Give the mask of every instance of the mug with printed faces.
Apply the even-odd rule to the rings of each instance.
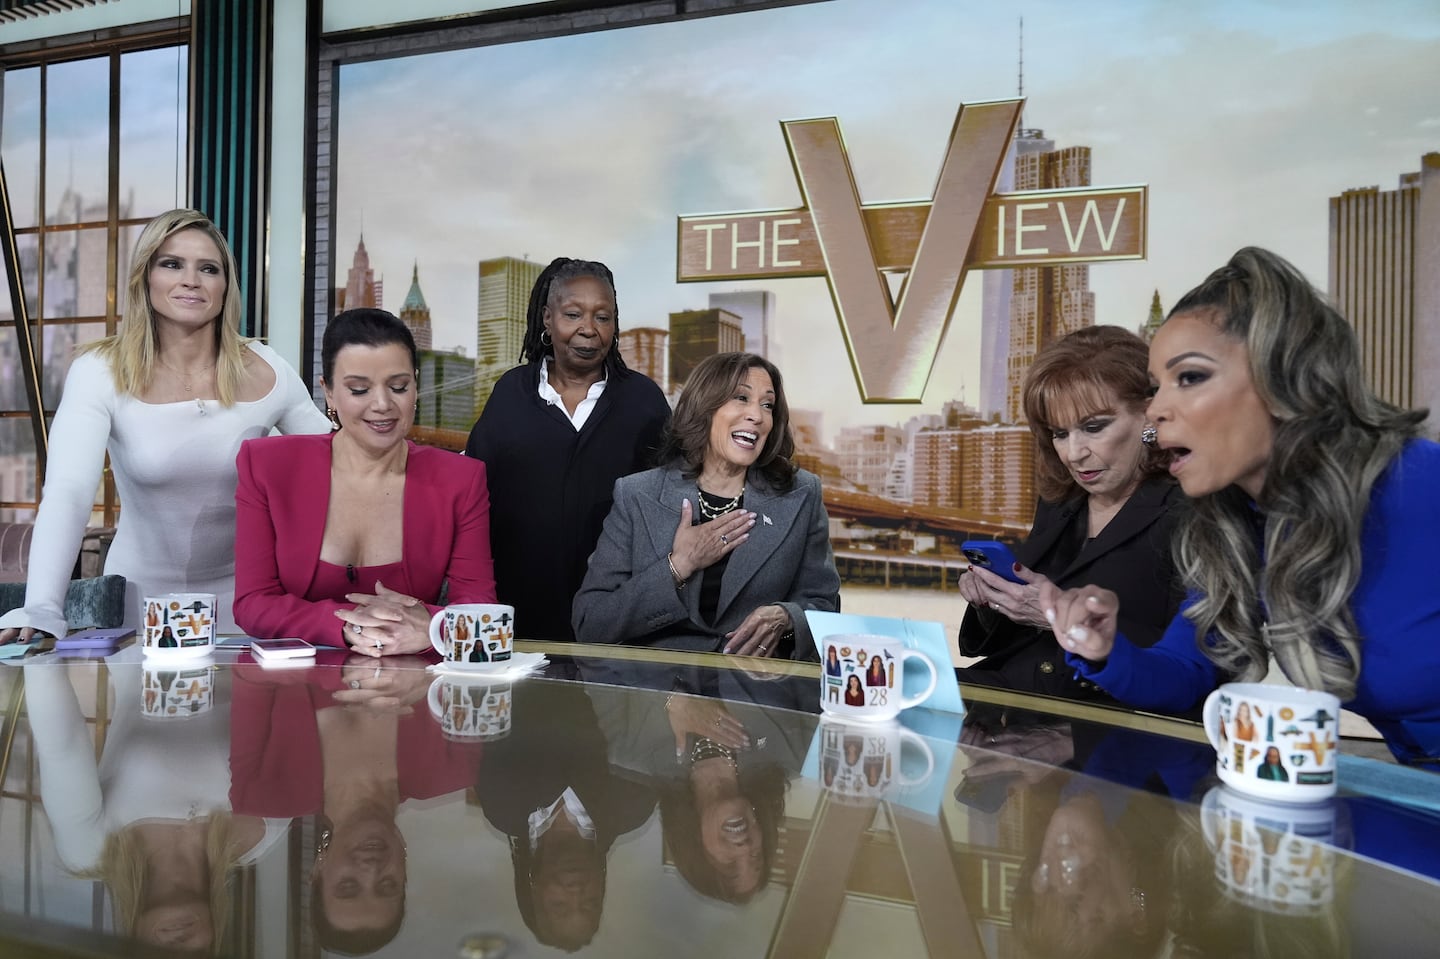
[[[141,714],[147,718],[173,720],[190,718],[209,712],[213,704],[213,671],[210,665],[170,665],[162,660],[152,659],[142,664]]]
[[[1318,802],[1335,795],[1340,703],[1334,694],[1283,685],[1255,683],[1229,683],[1210,693],[1201,712],[1205,732],[1217,754],[1217,773],[1223,782],[1240,793],[1283,802]]]
[[[184,657],[210,654],[215,646],[216,594],[196,593],[172,593],[143,598],[141,614],[141,635],[143,652],[147,655],[171,657]]]
[[[875,722],[891,721],[903,710],[924,701],[935,688],[937,677],[936,665],[923,653],[906,648],[899,639],[869,634],[837,634],[825,638],[821,644],[821,678],[820,701],[822,711],[842,719]],[[919,694],[905,695],[905,667],[906,662],[919,662],[929,674]]]
[[[1331,802],[1304,804],[1266,802],[1235,791],[1224,785],[1212,788],[1201,801],[1201,823],[1208,844],[1214,855],[1215,878],[1231,898],[1272,913],[1311,914],[1327,911],[1333,901],[1338,850],[1348,845],[1348,830],[1337,826],[1337,807]]]
[[[448,739],[464,742],[497,740],[509,734],[511,727],[512,703],[511,684],[507,682],[492,683],[476,682],[441,675],[432,683],[428,692],[428,703],[432,715],[440,725],[443,733]]]
[[[878,800],[891,791],[897,792],[925,784],[933,773],[935,764],[933,753],[923,738],[897,722],[879,723],[850,723],[822,717],[818,731],[821,740],[820,769],[822,783],[834,799],[857,804]]]
[[[514,610],[512,606],[493,604],[459,604],[446,607],[432,617],[429,628],[430,642],[450,667],[479,671],[494,670],[497,664],[507,662],[511,658],[514,635]]]

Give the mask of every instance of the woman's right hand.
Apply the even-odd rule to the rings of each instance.
[[[1086,586],[1063,591],[1048,581],[1040,589],[1040,602],[1057,640],[1063,648],[1093,662],[1105,661],[1114,646],[1119,606],[1118,596],[1113,592],[1094,586]]]
[[[1015,574],[1026,581],[1023,585],[1012,583],[987,570],[974,566],[959,579],[959,592],[968,603],[992,609],[1016,623],[1042,629],[1049,627],[1040,598],[1040,586],[1051,583],[1045,575],[1017,565]]]
[[[744,724],[729,711],[721,701],[698,696],[673,693],[666,698],[665,709],[675,740],[677,754],[685,748],[687,734],[712,740],[732,749],[742,749],[750,747],[750,739]]]
[[[748,539],[749,531],[757,520],[753,512],[736,510],[704,524],[692,525],[693,517],[691,501],[686,499],[682,502],[681,517],[673,542],[670,560],[677,575],[687,581],[695,572],[710,567]]]
[[[0,630],[0,645],[8,644],[19,640],[28,644],[33,640],[37,631],[34,627],[12,627]]]

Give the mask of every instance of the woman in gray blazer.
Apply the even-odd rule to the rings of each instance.
[[[764,358],[743,352],[709,356],[690,374],[658,457],[662,467],[622,478],[615,483],[614,503],[573,606],[573,627],[579,642],[651,645],[745,655],[816,659],[815,646],[803,613],[807,610],[839,611],[839,586],[818,478],[791,463],[794,447],[780,372]]]

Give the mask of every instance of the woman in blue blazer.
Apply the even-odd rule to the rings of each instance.
[[[1400,761],[1440,768],[1440,642],[1440,596],[1434,588],[1433,555],[1440,524],[1440,446],[1420,436],[1426,411],[1402,409],[1379,398],[1366,383],[1355,331],[1298,270],[1272,252],[1246,247],[1177,303],[1151,343],[1149,365],[1155,390],[1147,408],[1171,471],[1192,503],[1179,532],[1177,556],[1190,593],[1158,644],[1139,649],[1120,624],[1121,597],[1094,584],[1062,591],[1050,583],[1042,588],[1042,604],[1072,668],[1122,702],[1144,709],[1184,709],[1195,705],[1221,678],[1259,679],[1267,674],[1271,657],[1294,684],[1335,693],[1346,707],[1372,722]]]
[[[749,353],[724,353],[707,358],[691,373],[677,406],[659,457],[662,467],[617,480],[612,508],[574,604],[573,623],[578,641],[653,645],[747,655],[816,659],[805,610],[839,610],[839,585],[818,478],[790,463],[794,448],[780,373],[769,361]]]

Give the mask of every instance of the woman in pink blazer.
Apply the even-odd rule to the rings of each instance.
[[[328,414],[338,429],[328,436],[267,437],[242,443],[238,459],[235,621],[254,637],[298,636],[318,645],[349,646],[372,657],[429,650],[428,625],[446,581],[448,603],[495,602],[495,584],[489,546],[489,504],[483,462],[405,440],[415,415],[417,362],[413,336],[401,321],[382,310],[361,309],[342,312],[327,326],[322,347],[323,382]]]

